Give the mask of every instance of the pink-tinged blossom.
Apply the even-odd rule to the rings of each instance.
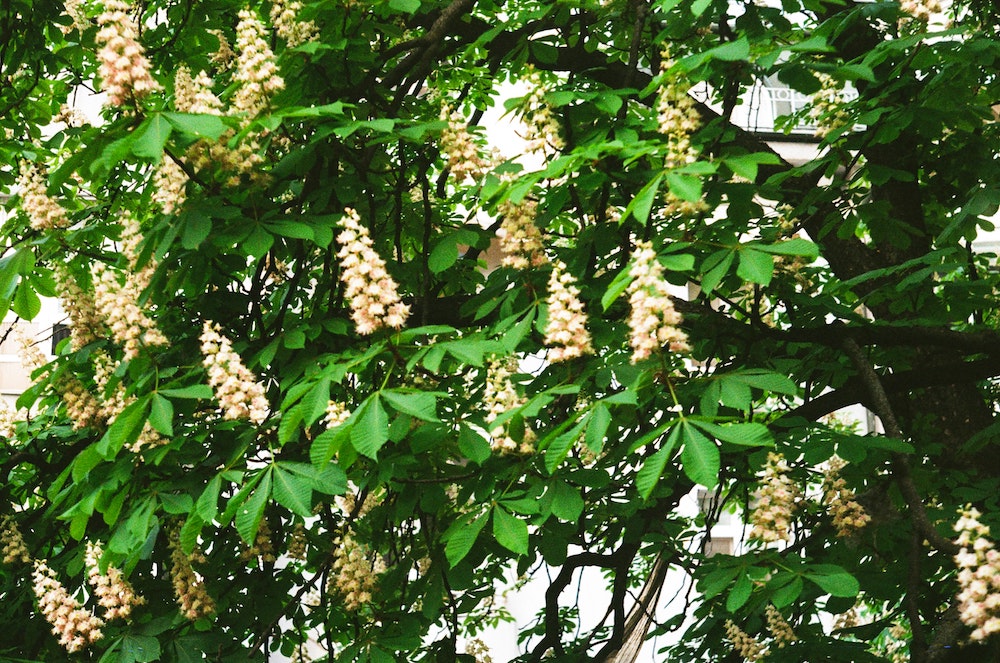
[[[105,11],[98,17],[99,30],[95,39],[101,46],[98,56],[101,63],[99,72],[102,90],[107,93],[110,103],[116,106],[124,105],[130,98],[138,100],[162,88],[152,77],[150,71],[150,64],[145,55],[144,49],[138,41],[138,31],[136,23],[129,15],[129,4],[121,0],[104,0]]]
[[[534,222],[537,211],[537,202],[530,200],[524,200],[518,203],[506,201],[499,206],[498,211],[502,218],[501,226],[497,233],[503,253],[502,265],[520,269],[539,266],[548,262],[544,249],[542,234]]]
[[[552,362],[560,362],[594,353],[590,334],[586,327],[587,318],[582,303],[579,298],[579,289],[575,286],[576,280],[567,270],[564,263],[556,261],[550,276],[548,286],[549,292],[547,297],[548,317],[544,340],[546,345],[556,346],[548,354],[548,359]]]
[[[239,11],[239,22],[236,29],[237,37],[236,46],[237,56],[234,80],[240,84],[233,98],[233,109],[244,114],[248,120],[260,115],[268,106],[273,95],[285,87],[284,81],[278,72],[275,56],[267,42],[267,33],[256,13],[248,9]]]
[[[34,564],[33,579],[33,589],[38,601],[39,610],[52,627],[52,633],[59,638],[59,643],[70,653],[76,652],[104,637],[101,629],[104,625],[103,621],[82,607],[58,580],[55,573],[44,560],[36,560]]]
[[[355,210],[348,208],[345,215],[338,224],[342,229],[336,238],[340,248],[337,255],[341,266],[341,280],[345,285],[345,296],[352,310],[351,317],[359,334],[368,335],[384,327],[399,329],[404,325],[409,315],[409,306],[402,303],[398,294],[398,286],[386,270],[385,263],[375,250],[367,228],[362,225],[360,218]]]
[[[183,551],[179,537],[179,528],[172,530],[169,537],[169,545],[171,552],[171,561],[170,574],[176,598],[181,614],[186,618],[192,621],[210,618],[215,614],[216,606],[214,600],[208,592],[202,579],[194,570],[192,562],[205,562],[204,555],[196,549],[193,553],[188,554]]]
[[[338,594],[343,600],[345,609],[354,613],[371,602],[377,586],[378,576],[385,571],[385,564],[377,553],[373,554],[365,544],[357,542],[352,536],[346,535],[335,540],[334,560],[328,590]]]
[[[21,203],[20,207],[29,218],[31,226],[36,230],[47,230],[67,227],[70,223],[65,211],[60,204],[47,194],[47,181],[40,168],[26,161],[21,163],[20,173],[17,182]]]
[[[792,519],[801,493],[788,475],[789,469],[787,462],[781,454],[769,453],[759,482],[759,486],[753,495],[755,506],[750,515],[751,530],[750,537],[767,543],[790,540]]]
[[[166,346],[169,342],[145,309],[139,303],[144,286],[143,279],[149,275],[144,272],[126,272],[123,277],[117,274],[102,263],[94,263],[91,269],[94,282],[94,301],[114,340],[123,347],[125,359],[135,359],[139,354],[142,346]]]
[[[317,27],[312,21],[299,21],[299,15],[302,10],[302,3],[296,0],[274,0],[270,14],[270,18],[278,35],[285,40],[288,47],[293,48],[316,39],[319,34]]]
[[[960,620],[974,629],[970,635],[971,640],[982,640],[1000,631],[1000,555],[989,538],[990,531],[988,526],[982,524],[979,519],[982,514],[974,508],[967,506],[954,526],[955,531],[959,534],[956,544],[962,547],[953,559],[959,569],[958,582],[960,590],[957,598]]]
[[[233,349],[230,340],[222,335],[219,327],[213,323],[205,321],[200,339],[203,363],[207,370],[210,384],[213,388],[220,405],[224,419],[237,420],[249,420],[258,426],[266,420],[270,408],[265,393],[264,387],[245,366],[241,358]]]
[[[837,536],[841,537],[853,535],[868,524],[870,517],[856,500],[854,491],[847,486],[846,482],[840,475],[840,471],[847,463],[835,456],[830,460],[828,469],[824,472],[823,491],[823,502],[832,518],[837,531]]]
[[[86,547],[85,564],[87,571],[88,582],[93,588],[99,604],[105,611],[105,619],[129,619],[134,608],[145,603],[144,599],[135,593],[134,589],[119,569],[109,565],[103,573],[100,568],[100,561],[103,554],[103,549],[99,544],[88,542]]]
[[[627,289],[631,311],[628,323],[630,330],[630,342],[632,349],[632,364],[647,358],[666,345],[673,352],[690,352],[686,334],[678,328],[683,318],[675,309],[663,276],[663,269],[650,242],[638,242],[631,264],[631,282]]]

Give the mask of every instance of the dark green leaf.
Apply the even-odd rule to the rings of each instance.
[[[350,434],[352,444],[359,453],[370,458],[375,459],[379,450],[389,439],[389,427],[388,416],[381,403],[379,396],[375,394],[365,401]]]
[[[152,397],[149,421],[152,427],[160,433],[169,437],[173,435],[173,427],[172,425],[174,410],[172,403],[160,393],[153,393]]]
[[[509,513],[501,507],[497,506],[493,511],[493,532],[497,542],[515,554],[522,555],[528,554],[528,530],[527,525],[524,521]]]
[[[132,146],[132,153],[137,156],[151,158],[159,162],[163,155],[164,146],[173,128],[162,114],[157,113],[148,117],[137,131],[139,136]]]
[[[681,438],[681,425],[674,425],[664,445],[656,452],[646,460],[636,475],[636,486],[639,493],[644,499],[648,499],[661,477],[665,468]]]
[[[738,276],[746,281],[760,284],[765,286],[769,284],[773,275],[773,259],[770,254],[754,249],[746,248],[740,252],[740,258],[737,270]]]
[[[467,517],[463,517],[452,524],[442,537],[446,540],[445,555],[451,567],[456,566],[471,550],[487,521],[489,512],[484,512],[470,522]]]
[[[746,603],[752,593],[753,585],[749,576],[745,572],[738,577],[733,588],[728,595],[726,603],[727,612],[734,613]]]
[[[382,390],[381,396],[392,408],[399,412],[407,414],[427,422],[438,422],[436,411],[436,398],[434,394],[426,392],[394,390]]]
[[[310,518],[312,514],[312,487],[308,481],[285,470],[280,466],[275,466],[273,474],[273,492],[275,501],[303,518]]]
[[[693,426],[686,422],[682,422],[682,436],[684,444],[681,457],[685,474],[693,481],[708,488],[712,488],[717,484],[720,465],[720,452],[715,442],[706,437]]]

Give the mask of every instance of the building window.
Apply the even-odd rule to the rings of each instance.
[[[70,337],[70,330],[68,325],[60,323],[55,323],[52,328],[51,339],[51,354],[56,355],[58,346],[61,341]]]

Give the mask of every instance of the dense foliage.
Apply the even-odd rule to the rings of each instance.
[[[669,660],[781,661],[947,660],[954,656],[987,657],[1000,617],[988,525],[999,525],[1000,455],[996,428],[998,357],[995,258],[972,245],[1000,203],[997,18],[990,3],[917,1],[523,0],[145,0],[132,7],[118,0],[8,0],[0,10],[0,186],[11,194],[0,262],[0,308],[25,321],[38,315],[41,297],[61,296],[72,330],[53,361],[24,349],[35,382],[3,423],[0,654],[5,660],[264,661],[267,651],[331,661],[488,661],[475,635],[505,614],[495,596],[513,570],[548,583],[536,623],[521,634],[521,661],[623,661],[645,633],[664,634]],[[815,124],[821,137],[809,160],[794,165],[731,120],[754,83],[768,77],[812,99],[786,124]],[[747,541],[735,555],[708,555],[706,533],[724,509],[748,518]],[[667,569],[683,570],[696,585],[681,615],[652,609]],[[482,113],[499,104],[520,120],[523,139],[492,147]],[[883,433],[866,434],[827,415],[858,402],[877,414]],[[675,507],[698,486],[718,489],[706,512],[689,518]],[[101,119],[83,120],[72,106],[93,87],[104,92]],[[601,623],[578,623],[579,601],[608,603]],[[606,580],[606,592],[573,590],[582,573]]]

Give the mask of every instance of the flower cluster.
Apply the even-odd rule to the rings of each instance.
[[[240,561],[246,562],[252,559],[257,558],[266,563],[273,563],[276,559],[271,529],[265,517],[260,521],[253,544],[242,551],[239,557]]]
[[[768,604],[765,610],[765,614],[768,628],[779,650],[787,645],[798,640],[797,636],[790,625],[773,604]]]
[[[152,196],[153,201],[159,204],[164,214],[170,215],[182,207],[186,199],[186,186],[189,178],[182,168],[172,158],[164,158],[154,173],[154,188]]]
[[[236,29],[237,37],[236,47],[237,51],[236,71],[233,79],[240,84],[233,98],[233,106],[236,111],[245,114],[247,122],[260,115],[268,106],[273,95],[284,88],[284,81],[278,73],[275,56],[267,42],[267,34],[264,26],[254,12],[243,8],[238,15],[240,19]]]
[[[971,640],[982,640],[1000,631],[1000,555],[989,538],[990,531],[988,526],[982,524],[979,519],[982,514],[976,508],[966,507],[953,528],[959,535],[955,543],[961,547],[954,559],[959,569],[958,580],[960,591],[958,595],[959,615],[962,622],[974,629],[970,636]]]
[[[753,663],[762,659],[767,653],[765,647],[756,639],[745,632],[731,620],[726,620],[725,624],[726,636],[735,651],[748,661]]]
[[[164,346],[168,344],[168,340],[159,330],[156,324],[139,304],[143,286],[136,274],[126,273],[123,284],[117,275],[103,263],[93,263],[91,270],[94,281],[94,299],[98,312],[104,319],[114,340],[123,347],[125,359],[133,359],[139,355],[141,346]]]
[[[193,113],[216,115],[222,115],[223,103],[212,91],[214,83],[203,69],[196,77],[192,78],[190,71],[186,66],[180,66],[175,76],[175,108],[179,111]]]
[[[630,269],[631,281],[627,289],[631,311],[628,321],[632,351],[632,364],[647,358],[666,344],[672,352],[690,352],[686,334],[678,326],[682,321],[682,317],[675,309],[663,276],[663,269],[650,242],[637,242]]]
[[[36,230],[45,230],[63,228],[69,225],[69,220],[65,211],[58,202],[48,195],[46,178],[38,166],[25,161],[21,163],[20,172],[17,183],[21,199],[21,209],[27,214],[32,228]]]
[[[789,467],[783,456],[773,452],[768,455],[759,485],[753,496],[756,505],[750,515],[751,530],[750,537],[765,542],[789,541],[791,537],[791,527],[792,517],[797,505],[796,501],[801,494],[788,475]]]
[[[560,134],[560,126],[551,106],[545,99],[546,90],[537,71],[530,67],[526,82],[531,89],[522,102],[524,121],[526,125],[526,134],[524,138],[528,142],[527,151],[532,152],[545,151],[548,146],[556,150],[561,150],[565,147],[565,143]]]
[[[71,18],[72,22],[70,26],[60,26],[60,30],[65,34],[67,34],[74,29],[83,32],[88,25],[89,20],[82,6],[82,0],[64,0],[64,8],[65,14]]]
[[[329,400],[324,418],[324,422],[327,428],[334,428],[344,423],[350,417],[351,413],[345,405],[339,401]]]
[[[933,15],[942,12],[942,6],[939,0],[901,0],[900,5],[900,10],[915,19],[924,23],[929,22]]]
[[[658,131],[666,137],[667,153],[665,167],[669,169],[678,168],[688,165],[697,159],[698,151],[691,145],[690,136],[700,127],[700,117],[694,102],[688,93],[691,86],[679,80],[677,76],[670,76],[666,73],[674,65],[667,52],[661,62],[661,71],[667,76],[659,92],[657,103],[657,111]]]
[[[0,544],[3,556],[2,563],[6,565],[11,565],[20,563],[27,564],[31,562],[31,557],[19,528],[14,518],[6,514],[0,521]]]
[[[527,400],[517,394],[511,379],[517,368],[516,359],[512,357],[491,359],[487,365],[485,392],[483,397],[487,412],[485,421],[491,425],[501,415],[524,404]],[[492,446],[494,450],[506,453],[516,451],[526,454],[533,452],[534,433],[526,426],[520,444],[511,437],[508,425],[491,427]]]
[[[814,94],[809,116],[816,124],[815,133],[817,137],[824,138],[830,134],[839,130],[849,124],[850,116],[845,107],[845,98],[837,81],[828,75],[821,75],[821,89]]]
[[[150,73],[150,64],[145,56],[143,47],[137,41],[138,32],[136,22],[128,15],[129,5],[122,0],[105,0],[105,10],[98,18],[98,23],[101,27],[96,36],[96,40],[101,46],[98,56],[101,62],[100,73],[102,89],[108,94],[109,100],[114,106],[123,106],[130,98],[138,100],[161,88],[158,82],[153,79]]]
[[[367,228],[363,226],[357,212],[347,207],[345,215],[338,224],[342,229],[336,239],[341,248],[337,254],[341,265],[341,279],[345,285],[345,296],[352,309],[351,317],[359,334],[368,335],[383,327],[399,329],[404,325],[409,315],[409,306],[401,302],[398,293],[398,286],[386,270],[384,261],[375,250]]]
[[[353,482],[349,482],[348,487],[345,493],[335,498],[336,505],[344,517],[351,519],[362,518],[382,502],[382,495],[369,492],[361,493],[358,488]]]
[[[586,326],[586,315],[579,297],[579,289],[575,286],[576,280],[567,270],[564,263],[556,261],[550,276],[548,286],[549,291],[547,296],[548,318],[544,340],[545,344],[557,346],[547,355],[551,362],[560,362],[579,357],[585,354],[593,354],[594,350],[591,343],[591,338]]]
[[[542,235],[534,221],[537,211],[536,201],[526,199],[518,203],[506,201],[499,206],[498,211],[502,217],[502,223],[497,233],[503,254],[501,265],[523,270],[529,266],[536,267],[549,262],[545,255]]]
[[[62,392],[62,399],[66,407],[67,415],[72,421],[74,430],[81,430],[85,428],[99,426],[104,420],[102,415],[103,409],[99,400],[74,376],[66,376],[61,379],[58,386]]]
[[[69,127],[82,127],[88,125],[89,121],[85,114],[77,108],[66,104],[62,104],[57,114],[53,116],[53,122],[61,122],[65,124]]]
[[[840,470],[847,464],[838,457],[832,457],[824,474],[824,480],[822,485],[823,495],[823,503],[830,512],[839,537],[850,536],[856,533],[868,524],[870,517],[856,500],[854,491],[847,487],[846,481],[840,476]]]
[[[490,649],[480,638],[473,638],[467,643],[465,649],[466,654],[475,658],[476,663],[492,663],[493,659],[490,655]]]
[[[25,420],[25,412],[16,410],[10,406],[6,400],[0,397],[0,437],[6,438],[10,444],[16,434],[16,427],[19,422]]]
[[[99,544],[88,542],[86,547],[85,564],[87,571],[88,581],[93,588],[99,604],[105,611],[105,615],[108,620],[117,619],[128,619],[131,615],[134,608],[145,603],[144,598],[136,594],[132,586],[124,577],[120,570],[112,566],[108,566],[106,572],[101,572],[99,563],[104,552]]]
[[[448,106],[443,106],[441,110],[440,119],[448,123],[447,127],[441,132],[440,147],[446,158],[448,167],[456,182],[461,183],[468,179],[476,180],[480,178],[489,167],[488,162],[480,156],[479,149],[465,122],[465,118],[458,111],[454,111]]]
[[[385,566],[379,555],[373,555],[365,544],[358,542],[348,534],[335,540],[336,550],[330,580],[331,588],[342,597],[345,608],[349,611],[354,612],[371,602],[378,580],[377,576],[385,570]]]
[[[293,48],[316,39],[319,33],[315,24],[311,21],[299,21],[298,16],[302,9],[302,4],[296,0],[274,0],[270,14],[270,18],[278,35],[285,40],[288,47]]]
[[[48,360],[36,342],[21,326],[17,326],[14,331],[18,346],[18,354],[22,367],[30,373],[32,373],[48,363]]]
[[[196,550],[190,555],[183,551],[179,537],[179,527],[170,532],[169,543],[171,554],[171,567],[170,572],[177,602],[184,617],[192,621],[204,618],[209,618],[214,614],[216,609],[214,600],[208,593],[203,581],[194,570],[192,562],[205,562],[204,556]]]
[[[103,621],[82,607],[58,580],[55,573],[44,560],[36,560],[34,564],[33,579],[33,590],[37,598],[40,611],[52,627],[52,633],[59,638],[59,642],[68,652],[72,653],[98,641],[104,636],[101,629],[104,625]]]
[[[54,271],[56,289],[63,307],[69,317],[70,325],[70,337],[72,349],[78,350],[100,338],[98,331],[104,327],[104,320],[98,310],[92,293],[83,289],[80,284],[80,279],[69,271],[68,265],[63,264],[56,264]]]
[[[210,58],[213,63],[221,69],[228,69],[236,55],[224,33],[220,30],[209,30],[208,32],[217,38],[219,45],[218,49],[211,54]]]
[[[205,321],[200,339],[203,363],[207,370],[210,384],[214,390],[223,412],[223,418],[232,420],[247,419],[258,425],[262,424],[268,416],[269,406],[263,385],[257,381],[243,363],[241,358],[233,349],[230,340],[222,335],[218,326],[211,322]]]
[[[140,249],[144,240],[138,220],[131,213],[126,213],[121,216],[122,231],[121,235],[122,251],[128,262],[136,288],[140,293],[148,288],[156,268],[156,261],[150,256],[145,263],[140,266]]]
[[[308,543],[307,532],[304,522],[296,522],[292,530],[287,547],[287,553],[290,558],[303,561],[307,558]]]

